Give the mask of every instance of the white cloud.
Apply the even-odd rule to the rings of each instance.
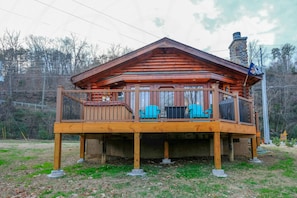
[[[0,17],[5,20],[1,20],[0,35],[7,29],[12,30],[20,30],[23,36],[31,34],[53,37],[60,37],[69,36],[72,32],[82,39],[86,39],[90,42],[99,43],[99,46],[108,48],[110,44],[119,44],[136,49],[159,39],[165,36],[202,50],[205,50],[221,57],[228,58],[229,54],[228,47],[232,40],[232,34],[237,31],[241,32],[243,36],[248,36],[248,41],[258,40],[260,44],[273,45],[278,38],[297,40],[296,35],[292,31],[296,32],[296,28],[293,23],[286,25],[286,20],[292,21],[294,17],[288,18],[288,13],[293,14],[294,7],[288,7],[288,4],[266,1],[260,2],[256,4],[257,1],[238,3],[232,3],[228,1],[202,0],[153,0],[149,1],[129,0],[114,1],[98,0],[68,0],[58,1],[40,0],[36,1],[32,0],[2,0],[0,7],[1,8]],[[39,1],[50,5],[48,6],[38,3]],[[281,10],[287,6],[288,12]],[[279,26],[284,25],[285,29]],[[278,7],[279,3],[283,7]]]

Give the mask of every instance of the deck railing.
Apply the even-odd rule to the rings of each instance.
[[[187,121],[213,121],[217,120],[243,124],[254,124],[254,117],[253,100],[238,96],[238,93],[231,93],[218,89],[216,85],[212,88],[203,88],[191,87],[174,89],[170,88],[154,89],[144,88],[137,86],[132,89],[109,89],[87,90],[64,90],[62,86],[58,88],[57,101],[57,114],[56,121],[59,122],[148,122]]]

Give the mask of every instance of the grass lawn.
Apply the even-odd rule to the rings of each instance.
[[[30,141],[30,142],[11,140],[0,140],[0,197],[105,197],[201,197],[244,197],[265,197],[269,198],[280,197],[292,198],[297,196],[297,147],[290,148],[285,146],[278,147],[269,145],[262,146],[267,152],[258,156],[262,163],[258,164],[250,163],[246,158],[236,159],[233,163],[223,159],[223,168],[228,176],[227,178],[219,178],[215,177],[211,174],[213,167],[213,160],[206,158],[176,159],[174,164],[170,165],[160,165],[160,160],[150,160],[142,161],[141,166],[147,174],[143,177],[134,177],[125,175],[133,169],[133,160],[117,160],[111,161],[104,165],[93,162],[75,163],[79,158],[79,142],[67,142],[63,141],[62,150],[62,167],[66,174],[63,178],[49,179],[47,176],[51,171],[53,166],[53,147],[54,143],[51,141]]]

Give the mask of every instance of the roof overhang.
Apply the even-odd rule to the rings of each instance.
[[[168,38],[164,38],[160,40],[143,47],[139,49],[122,56],[104,64],[95,66],[91,69],[71,77],[71,80],[73,84],[79,87],[84,88],[90,83],[96,83],[99,79],[104,81],[109,77],[116,79],[117,78],[121,78],[125,80],[127,76],[126,74],[115,74],[113,71],[117,68],[122,67],[136,63],[145,59],[151,56],[155,50],[166,48],[171,48],[176,50],[187,55],[191,56],[195,59],[198,59],[224,68],[243,75],[247,75],[248,71],[248,68],[230,61],[221,58],[186,45],[170,39]],[[248,84],[251,85],[256,83],[262,79],[258,76],[253,76],[248,79]],[[147,76],[151,78],[155,78],[152,76]]]

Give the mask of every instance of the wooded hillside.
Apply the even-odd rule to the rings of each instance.
[[[56,89],[58,85],[63,85],[66,89],[73,88],[69,78],[73,75],[90,68],[95,64],[101,64],[106,62],[131,51],[131,49],[114,44],[108,50],[101,49],[99,45],[90,44],[84,41],[78,40],[73,34],[67,37],[52,39],[44,37],[31,35],[21,39],[21,32],[12,32],[6,31],[0,38],[0,131],[0,138],[40,138],[49,139],[53,137],[52,132],[52,126],[54,121]],[[295,47],[289,43],[269,51],[262,54],[263,62],[270,64],[266,65],[267,91],[271,137],[280,135],[286,129],[290,139],[292,137],[297,138],[297,94],[295,90],[297,87],[297,55]],[[255,100],[256,109],[259,111],[260,119],[262,121],[262,96],[261,83],[259,83],[251,90]],[[251,43],[249,56],[251,61],[260,66],[261,64],[261,58],[258,45]],[[29,110],[24,109],[12,104],[16,101],[22,103],[30,103]]]

